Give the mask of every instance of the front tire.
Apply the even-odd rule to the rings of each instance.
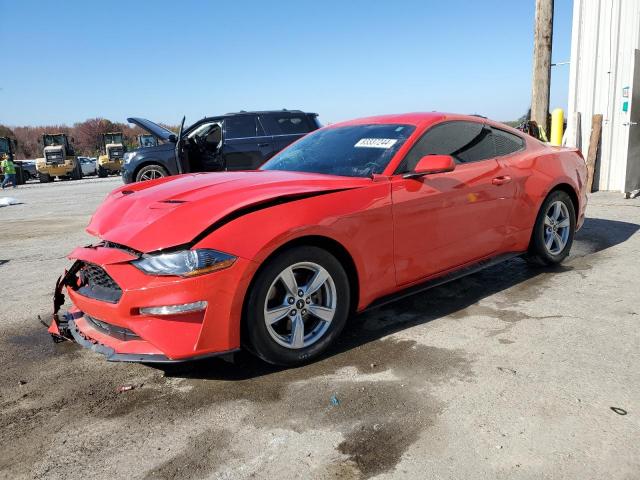
[[[326,250],[311,246],[302,246],[286,250],[270,260],[257,275],[246,302],[244,320],[246,346],[257,356],[269,363],[284,366],[294,366],[308,362],[318,357],[331,345],[343,329],[350,311],[350,292],[348,279],[345,271],[338,260]]]
[[[547,266],[559,264],[568,256],[573,242],[576,225],[576,217],[575,210],[572,200],[566,192],[557,189],[545,199],[538,214],[531,238],[529,250],[526,258],[531,264]]]
[[[152,180],[159,178],[162,178],[168,176],[168,172],[162,166],[155,164],[147,165],[140,169],[136,176],[136,182]]]
[[[101,166],[99,166],[97,172],[98,177],[100,178],[104,178],[108,176],[108,173],[106,169],[105,169]]]
[[[50,175],[43,173],[39,173],[38,178],[39,176],[39,182],[42,183],[48,183],[52,181],[53,181],[53,179]]]

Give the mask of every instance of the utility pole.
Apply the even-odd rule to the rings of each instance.
[[[551,63],[552,49],[553,26],[554,0],[536,0],[534,36],[531,115],[531,119],[544,129],[547,136],[550,135],[548,121],[550,89]]]

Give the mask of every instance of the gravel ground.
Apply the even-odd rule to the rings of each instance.
[[[96,206],[121,180],[110,178],[27,186],[0,194],[17,197],[24,204],[0,208],[0,277],[3,295],[0,337],[0,478],[274,478],[537,478],[640,478],[640,348],[638,287],[640,244],[640,200],[623,200],[619,194],[602,193],[591,196],[586,225],[578,235],[570,260],[556,270],[530,269],[520,258],[352,319],[339,344],[325,359],[299,369],[274,370],[242,353],[232,361],[215,360],[164,370],[144,366],[104,362],[102,357],[68,343],[53,345],[37,317],[49,320],[53,283],[68,263],[64,256],[75,246],[93,241],[83,230]],[[132,385],[134,389],[118,394],[121,385]]]

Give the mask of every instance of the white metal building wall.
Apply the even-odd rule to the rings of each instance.
[[[622,104],[625,99],[631,102],[631,98],[623,99],[623,88],[632,85],[634,50],[640,48],[640,0],[574,0],[568,110],[568,139],[575,128],[573,112],[581,112],[581,148],[586,159],[591,128],[591,115],[599,113],[603,115],[603,124],[598,187],[602,190],[623,191],[625,182],[629,126],[622,125],[629,120],[629,112],[623,112]]]

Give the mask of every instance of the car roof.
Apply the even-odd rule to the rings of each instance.
[[[499,123],[488,119],[482,116],[474,114],[472,115],[438,112],[411,112],[413,113],[391,114],[367,117],[331,124],[328,128],[340,126],[370,124],[404,124],[417,126],[421,126],[447,120],[464,120],[485,123],[492,125],[500,126],[501,128],[506,127]]]
[[[283,109],[279,110],[274,110],[252,111],[247,111],[231,112],[221,115],[214,116],[208,117],[203,118],[202,120],[214,120],[223,119],[228,117],[248,115],[280,114],[287,113],[308,115],[309,116],[318,116],[318,113],[309,112],[305,112],[301,110],[294,110]]]

